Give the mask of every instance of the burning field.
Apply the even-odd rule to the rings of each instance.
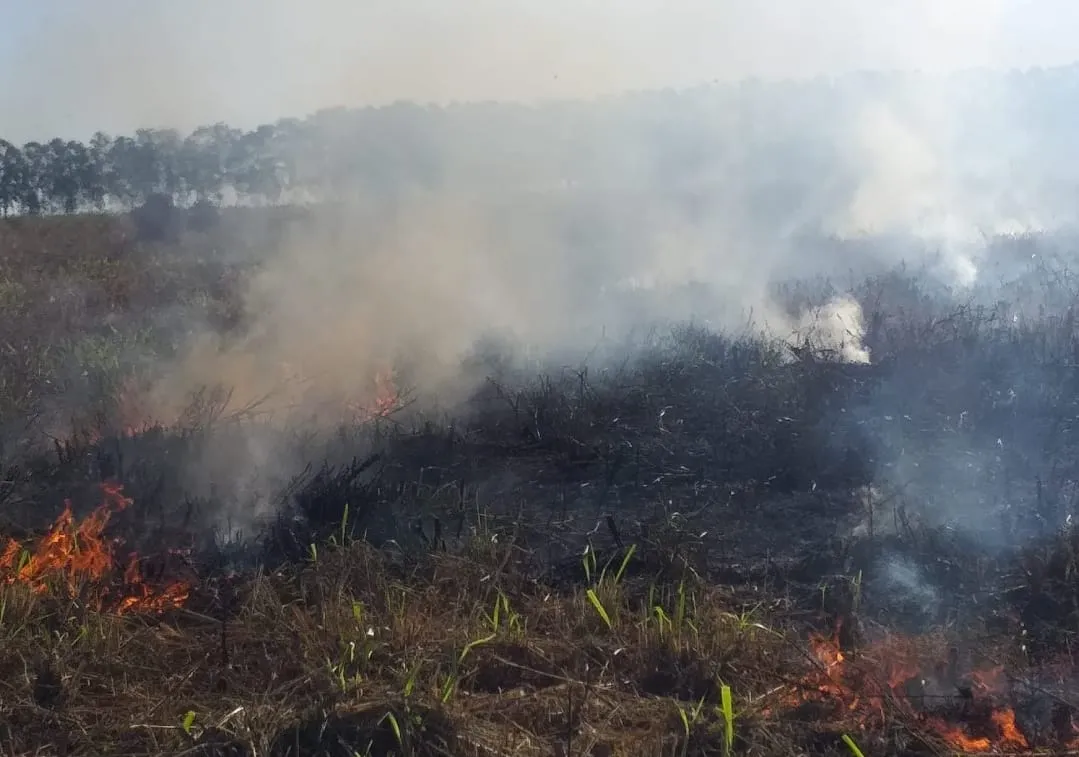
[[[5,754],[246,755],[914,755],[1079,753],[1079,681],[1072,651],[1079,615],[1079,426],[1073,357],[1079,338],[1069,280],[1033,266],[1013,299],[950,301],[900,270],[865,280],[839,301],[833,292],[785,289],[790,301],[814,300],[842,344],[719,333],[684,323],[633,345],[605,344],[569,368],[476,351],[461,372],[471,378],[464,399],[448,410],[411,386],[408,371],[389,360],[365,366],[317,422],[304,420],[282,398],[209,389],[176,407],[162,403],[131,354],[146,355],[146,343],[116,356],[92,338],[101,313],[49,315],[47,297],[12,305],[2,328],[23,362],[4,364],[5,453],[0,481],[0,752]],[[170,291],[168,259],[99,283],[105,291]],[[79,373],[54,354],[61,335],[34,329],[63,315],[68,342],[98,361]],[[187,289],[213,289],[185,267]],[[831,323],[860,308],[858,328]]]
[[[1016,711],[1017,691],[1005,671],[1005,665],[986,660],[976,667],[961,667],[958,650],[944,639],[886,635],[860,652],[843,652],[838,636],[830,638],[817,636],[810,640],[810,649],[821,670],[806,681],[811,691],[792,695],[791,703],[820,708],[851,729],[882,728],[888,721],[888,714],[945,748],[967,754],[1026,752],[1034,746],[1072,749],[1079,735],[1072,722],[1070,708],[1066,701],[1042,691],[1051,719],[1041,723],[1034,714],[1020,725]],[[1028,694],[1030,706],[1038,694]],[[1066,667],[1061,672],[1065,677],[1069,674]]]
[[[173,562],[169,579],[149,581],[138,557],[122,552],[120,539],[109,535],[112,513],[138,507],[113,484],[104,485],[104,502],[79,521],[67,503],[60,518],[34,543],[11,541],[2,554],[5,730],[14,754],[32,752],[156,754],[345,754],[358,743],[378,753],[475,754],[491,750],[542,754],[550,744],[614,754],[645,753],[843,754],[1059,754],[1074,751],[1079,735],[1072,716],[1074,666],[1063,649],[1047,661],[1033,661],[1019,633],[984,637],[947,627],[913,635],[889,630],[851,609],[850,593],[803,618],[805,605],[773,586],[724,585],[668,561],[679,549],[666,538],[619,550],[587,549],[573,578],[538,583],[520,546],[484,538],[463,551],[423,551],[404,559],[348,537],[311,545],[308,559],[269,571],[195,573],[186,553]]]
[[[0,555],[0,575],[5,585],[23,587],[38,596],[55,596],[75,602],[95,612],[109,612],[117,614],[150,612],[159,613],[182,606],[192,587],[182,580],[175,580],[165,586],[154,588],[145,582],[139,556],[133,552],[123,559],[115,553],[122,541],[106,538],[105,532],[113,513],[122,511],[133,503],[116,483],[104,483],[102,487],[103,502],[81,521],[75,522],[70,501],[65,502],[63,512],[43,536],[31,547],[11,538]]]

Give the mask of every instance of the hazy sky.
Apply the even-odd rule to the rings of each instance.
[[[55,135],[84,137],[96,129],[127,132],[140,125],[188,127],[221,119],[242,126],[335,105],[411,99],[423,100],[522,99],[587,95],[633,88],[686,85],[745,76],[798,76],[860,68],[951,68],[986,65],[1006,67],[1059,64],[1079,59],[1079,1],[1067,0],[506,0],[0,0],[0,135],[18,141]]]

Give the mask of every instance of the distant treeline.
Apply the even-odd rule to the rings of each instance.
[[[129,209],[161,194],[184,206],[199,202],[272,204],[284,201],[316,200],[416,188],[487,191],[504,189],[549,190],[571,186],[631,188],[735,182],[744,187],[755,182],[778,181],[808,188],[843,169],[842,151],[850,148],[849,127],[865,104],[888,97],[899,103],[920,74],[854,74],[842,77],[783,83],[747,82],[685,90],[636,93],[589,102],[563,102],[534,106],[482,103],[438,107],[408,104],[322,111],[305,119],[285,119],[246,132],[220,123],[200,128],[186,136],[172,129],[142,129],[127,137],[96,133],[88,143],[58,138],[19,146],[0,138],[0,215]],[[1036,148],[1048,170],[1079,163],[1074,130],[1079,119],[1079,66],[1011,73],[971,72],[933,79],[933,96],[954,104],[960,122],[950,124],[952,140],[979,154],[969,164],[982,167],[986,154],[999,163],[1024,159],[1016,150]],[[1002,117],[1010,130],[1001,142]],[[1015,129],[1022,130],[1023,140],[1011,139]]]

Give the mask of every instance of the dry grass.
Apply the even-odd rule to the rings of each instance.
[[[645,587],[615,581],[613,572],[594,585],[594,601],[585,593],[559,594],[529,582],[501,581],[494,573],[502,562],[490,547],[469,556],[432,555],[407,569],[360,542],[342,548],[326,545],[309,563],[276,573],[199,587],[189,607],[160,618],[111,616],[83,611],[75,602],[36,596],[17,584],[2,589],[0,743],[9,754],[225,754],[225,741],[240,754],[628,754],[707,754],[723,748],[725,729],[719,698],[721,684],[731,687],[738,752],[769,753],[778,731],[759,718],[778,682],[789,676],[795,648],[783,633],[737,611],[733,596],[717,587],[691,586],[673,587]]]

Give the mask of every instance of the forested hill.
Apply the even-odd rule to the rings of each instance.
[[[789,209],[803,206],[814,194],[837,192],[888,162],[889,150],[903,169],[912,149],[925,171],[946,160],[949,175],[972,183],[1006,183],[1027,194],[1068,190],[1079,183],[1079,145],[1073,134],[1079,119],[1079,66],[1009,73],[971,72],[936,78],[919,74],[853,74],[842,78],[780,83],[747,82],[689,90],[635,93],[598,101],[552,103],[535,106],[483,103],[439,107],[409,104],[323,111],[303,119],[289,118],[245,131],[218,122],[185,135],[169,129],[142,129],[131,135],[96,134],[87,142],[47,138],[19,145],[0,139],[0,214],[9,215],[128,209],[155,194],[169,195],[179,206],[199,202],[262,204],[327,200],[421,188],[485,193],[493,190],[547,191],[573,189],[620,191],[734,187],[741,197]]]

